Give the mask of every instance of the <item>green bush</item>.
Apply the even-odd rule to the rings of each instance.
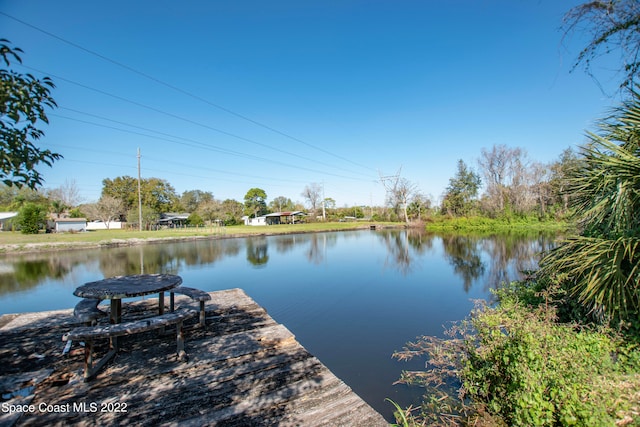
[[[20,210],[17,219],[17,223],[22,234],[37,234],[46,224],[46,220],[47,210],[44,206],[32,203],[26,203]]]
[[[202,217],[196,213],[191,213],[187,219],[187,224],[191,226],[202,226],[204,225],[204,221]]]
[[[577,425],[586,426],[613,425],[613,419],[607,411],[607,401],[597,391],[600,374],[614,370],[614,363],[611,356],[616,348],[614,341],[606,334],[592,331],[577,331],[571,326],[557,324],[545,317],[550,312],[526,310],[513,301],[502,301],[498,309],[478,308],[468,325],[475,332],[465,338],[466,357],[461,371],[465,393],[475,401],[484,403],[489,412],[500,416],[510,425],[546,426],[559,425]]]
[[[428,359],[427,370],[404,372],[400,382],[428,387],[421,419],[437,425],[474,425],[479,422],[484,425],[564,426],[609,426],[623,419],[629,421],[624,425],[640,425],[638,402],[640,395],[640,353],[634,344],[622,341],[608,329],[591,329],[570,324],[557,323],[554,309],[543,304],[535,308],[526,307],[523,300],[535,303],[536,293],[512,287],[497,293],[501,303],[495,308],[480,304],[473,310],[470,318],[457,324],[447,332],[449,339],[444,340],[424,336],[393,356],[401,360],[426,355]],[[451,379],[458,380],[458,393],[445,386],[455,384]]]

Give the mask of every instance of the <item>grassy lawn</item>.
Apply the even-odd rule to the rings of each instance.
[[[69,248],[87,246],[96,246],[116,244],[125,241],[148,241],[197,238],[202,237],[218,238],[257,235],[285,234],[363,229],[368,229],[372,223],[350,222],[332,222],[330,223],[312,223],[289,225],[257,226],[246,226],[208,227],[164,229],[155,231],[117,230],[102,230],[77,233],[57,233],[23,234],[19,232],[0,232],[0,253],[18,252],[28,250]],[[402,226],[402,224],[394,223],[374,223],[379,227]]]

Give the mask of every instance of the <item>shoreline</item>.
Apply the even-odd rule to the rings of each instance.
[[[211,240],[250,237],[295,234],[302,234],[345,231],[367,230],[373,226],[377,229],[396,229],[406,228],[405,224],[395,225],[391,224],[369,223],[345,227],[300,229],[295,230],[287,229],[276,230],[277,226],[262,227],[254,232],[249,231],[237,233],[216,232],[207,234],[183,236],[117,238],[101,240],[96,242],[88,241],[62,241],[40,242],[10,243],[0,243],[0,256],[7,256],[60,251],[90,249],[96,249],[133,246],[152,244],[185,242],[199,240]],[[268,232],[262,228],[269,228]]]

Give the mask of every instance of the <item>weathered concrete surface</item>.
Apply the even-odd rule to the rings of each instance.
[[[185,334],[189,362],[180,362],[175,355],[175,340],[172,333],[162,335],[152,332],[121,338],[119,353],[94,380],[86,383],[82,380],[82,347],[75,341],[68,355],[63,355],[62,335],[78,324],[69,310],[0,317],[0,390],[3,395],[0,425],[104,425],[281,426],[388,426],[385,420],[298,343],[285,327],[276,323],[268,314],[240,289],[211,292],[212,300],[207,303],[207,327],[199,329],[196,318],[188,322]],[[157,298],[124,305],[124,319],[134,319],[149,315],[157,306]],[[34,409],[33,413],[7,413],[9,405],[28,405],[22,409]],[[177,297],[178,305],[188,305],[192,301],[185,297]],[[106,351],[106,343],[97,345],[98,351]]]

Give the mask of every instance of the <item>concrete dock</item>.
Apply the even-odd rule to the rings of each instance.
[[[206,328],[199,328],[197,317],[185,323],[185,348],[189,358],[187,362],[177,359],[174,333],[159,334],[156,330],[120,338],[120,351],[92,381],[84,382],[82,375],[84,349],[80,343],[73,342],[69,351],[64,355],[63,334],[80,325],[70,310],[0,316],[0,425],[36,426],[45,425],[108,425],[269,426],[388,426],[384,419],[297,342],[289,330],[274,321],[265,311],[240,289],[210,292],[212,299],[206,306]],[[123,304],[123,317],[129,319],[143,318],[157,309],[157,298]],[[96,342],[97,352],[107,352],[108,341]],[[192,305],[188,297],[177,297],[178,305]]]

